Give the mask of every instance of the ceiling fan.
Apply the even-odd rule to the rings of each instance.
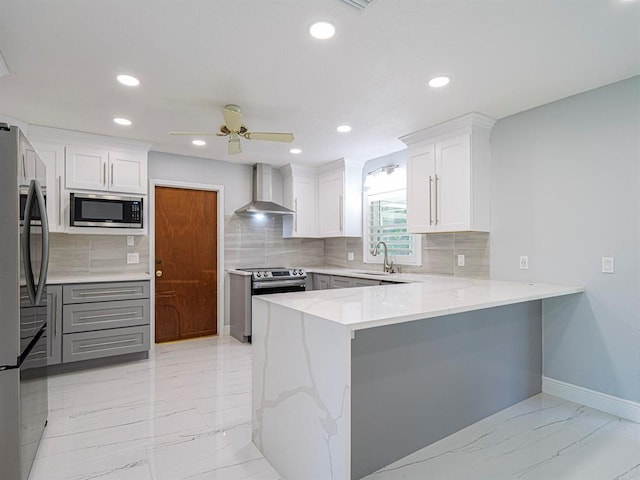
[[[252,132],[249,132],[247,128],[242,122],[242,114],[239,106],[230,104],[224,107],[223,111],[224,123],[220,128],[218,133],[208,132],[169,132],[170,135],[183,135],[198,136],[205,135],[228,136],[228,154],[238,154],[242,152],[240,141],[240,137],[250,140],[256,140],[286,142],[293,142],[295,136],[291,133]]]

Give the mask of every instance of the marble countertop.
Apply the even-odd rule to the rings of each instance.
[[[585,287],[536,283],[509,282],[478,279],[409,274],[394,274],[387,276],[373,276],[395,282],[390,276],[402,276],[406,283],[366,287],[309,291],[305,292],[254,296],[252,301],[262,301],[287,307],[341,324],[352,330],[357,330],[458,313],[584,292]],[[334,271],[336,275],[347,275],[338,269],[311,268],[307,271],[315,273]],[[407,277],[416,277],[412,281]]]
[[[61,275],[50,272],[47,278],[47,283],[52,285],[59,284],[91,283],[106,282],[134,281],[149,280],[153,277],[148,273],[126,273],[104,274],[82,274],[65,274]]]

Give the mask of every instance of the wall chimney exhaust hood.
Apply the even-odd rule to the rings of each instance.
[[[236,210],[235,213],[243,215],[252,214],[273,214],[282,215],[295,213],[294,211],[277,204],[272,201],[272,169],[271,165],[265,164],[255,164],[253,167],[253,192],[252,201],[244,206]]]

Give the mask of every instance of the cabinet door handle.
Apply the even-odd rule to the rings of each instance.
[[[53,316],[55,320],[52,325],[48,327],[52,330],[52,337],[55,338],[57,334],[57,327],[59,320],[57,313],[57,306],[58,296],[59,295],[55,294],[50,296],[52,297],[53,303],[52,308]]]
[[[112,187],[114,183],[114,164],[111,164],[110,175],[110,183]]]
[[[23,154],[22,157],[22,161],[23,179],[26,180],[27,180],[26,167],[26,163],[25,154]]]
[[[432,202],[433,198],[432,193],[432,188],[433,180],[432,176],[429,176],[429,225],[433,225],[432,212]]]
[[[340,225],[339,231],[342,232],[343,232],[343,211],[344,207],[343,202],[343,197],[341,194],[339,198],[340,199],[339,206],[340,204],[339,216],[340,222],[339,227]]]
[[[61,176],[58,176],[57,182],[58,184],[58,225],[62,225],[62,201],[61,180]]]
[[[437,226],[439,222],[438,213],[438,184],[439,178],[437,174],[435,176],[435,223]]]
[[[101,181],[102,185],[106,185],[106,167],[107,167],[106,163],[103,163],[102,176]]]
[[[297,234],[298,229],[298,225],[297,208],[297,198],[295,198],[294,201],[294,209],[295,213],[294,226],[294,230]]]

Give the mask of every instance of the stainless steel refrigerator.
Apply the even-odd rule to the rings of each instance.
[[[0,123],[0,480],[27,480],[47,421],[48,399],[46,370],[47,354],[46,340],[47,330],[46,282],[49,254],[49,236],[46,212],[46,177],[44,165],[19,128]]]

